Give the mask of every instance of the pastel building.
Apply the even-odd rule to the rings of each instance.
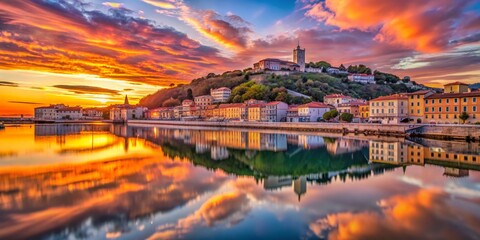
[[[265,58],[267,59],[263,59],[258,62],[254,64],[254,70],[257,71],[263,70],[284,71],[300,71],[300,67],[297,63],[278,59],[274,58]]]
[[[316,122],[319,120],[317,119],[322,119],[324,113],[331,110],[330,106],[320,102],[312,102],[298,106],[298,117],[299,117],[298,121],[301,122]]]
[[[214,97],[210,95],[201,95],[203,96],[198,96],[194,98],[194,101],[195,105],[201,108],[205,108],[206,106],[211,105],[214,101]]]
[[[357,100],[353,98],[352,97],[341,94],[330,94],[325,96],[324,97],[324,103],[330,105],[337,107],[339,104],[343,104],[351,102]]]
[[[374,76],[373,75],[365,74],[350,74],[348,77],[349,81],[361,83],[368,84],[375,84]]]
[[[230,97],[231,93],[231,89],[230,89],[226,87],[220,87],[222,88],[212,89],[210,90],[210,94],[213,98],[213,102],[227,102]]]
[[[262,113],[266,107],[266,104],[262,103],[258,103],[260,104],[253,104],[248,106],[248,121],[262,121]]]
[[[261,119],[268,122],[277,122],[286,121],[287,114],[288,108],[288,104],[285,103],[280,101],[273,101],[275,102],[271,102],[267,103],[264,109],[265,110],[264,119]]]
[[[380,122],[386,124],[398,124],[408,119],[408,96],[401,94],[393,94],[395,95],[384,96],[376,98],[370,101],[370,111],[369,122]]]
[[[293,51],[293,62],[297,64],[299,67],[299,71],[304,72],[305,70],[305,49],[301,49],[299,43],[296,48]]]
[[[411,93],[407,93],[406,95],[408,96],[409,118],[413,120],[413,121],[417,123],[421,123],[425,122],[425,98],[433,94],[434,94],[434,92],[430,90],[420,90],[422,91],[418,91]]]

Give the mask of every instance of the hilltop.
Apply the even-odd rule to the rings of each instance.
[[[424,85],[419,85],[405,78],[401,79],[394,75],[375,71],[374,73],[376,84],[362,84],[348,81],[347,75],[331,75],[324,73],[303,73],[299,72],[288,75],[281,76],[274,73],[252,73],[251,69],[230,71],[219,75],[211,73],[204,77],[194,79],[191,83],[157,91],[156,93],[147,96],[140,100],[140,104],[149,108],[154,108],[164,106],[173,106],[178,105],[185,99],[197,96],[209,94],[210,88],[227,87],[232,89],[232,95],[229,102],[242,102],[249,99],[255,99],[271,101],[283,101],[290,104],[297,104],[312,101],[323,101],[323,97],[329,94],[340,93],[351,96],[356,98],[369,99],[391,94],[405,92],[412,92],[421,89],[425,89]],[[312,97],[306,98],[298,96],[292,96],[292,91]]]

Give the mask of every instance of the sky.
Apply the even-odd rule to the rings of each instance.
[[[94,107],[122,102],[125,95],[134,103],[146,95],[174,84],[183,84],[212,72],[217,73],[250,67],[258,60],[269,57],[291,60],[293,48],[300,42],[301,47],[306,49],[306,62],[325,60],[334,65],[364,64],[373,69],[410,77],[413,81],[435,87],[453,81],[471,83],[480,82],[480,0],[295,0],[134,0],[122,1],[74,0],[0,0],[0,116],[32,115],[34,107],[56,103]]]

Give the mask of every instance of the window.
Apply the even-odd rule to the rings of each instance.
[[[440,115],[439,113],[438,118],[441,119],[441,114]]]
[[[467,98],[463,98],[463,101],[464,103],[467,102]]]
[[[446,103],[449,103],[449,99],[446,99]]]
[[[466,156],[464,156],[464,161],[467,161],[468,159],[468,157]]]
[[[428,104],[428,98],[426,101],[425,99],[425,103]]]
[[[439,99],[439,103],[442,103],[442,99]]]
[[[420,106],[420,102],[417,102],[417,106]]]
[[[455,154],[454,157],[455,160],[459,157]]]
[[[473,106],[472,109],[473,112],[476,112],[477,110],[476,106]]]
[[[431,153],[431,157],[434,157],[434,153]]]
[[[474,102],[476,102],[476,97],[475,97],[471,100]]]
[[[467,107],[465,105],[463,108],[464,113],[465,112],[467,112]]]
[[[446,107],[446,112],[449,112],[449,107]]]
[[[454,108],[454,112],[457,112],[458,111],[458,107],[456,105]]]
[[[458,99],[456,97],[454,100],[454,103],[457,103],[458,101]]]
[[[435,110],[435,108],[433,106],[431,110],[432,110],[433,113]]]
[[[432,104],[436,103],[435,102],[434,98],[433,100],[432,98]]]
[[[447,157],[445,158],[449,158],[449,154],[444,155]]]
[[[428,108],[425,108],[425,112],[428,112]]]
[[[441,112],[442,111],[442,107],[439,107],[439,110],[437,111]]]
[[[414,106],[414,103],[412,101],[411,106]]]

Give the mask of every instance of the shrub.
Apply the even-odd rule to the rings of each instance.
[[[354,116],[352,115],[354,114],[348,113],[344,112],[346,113],[342,113],[339,118],[341,121],[348,122],[352,122]]]

